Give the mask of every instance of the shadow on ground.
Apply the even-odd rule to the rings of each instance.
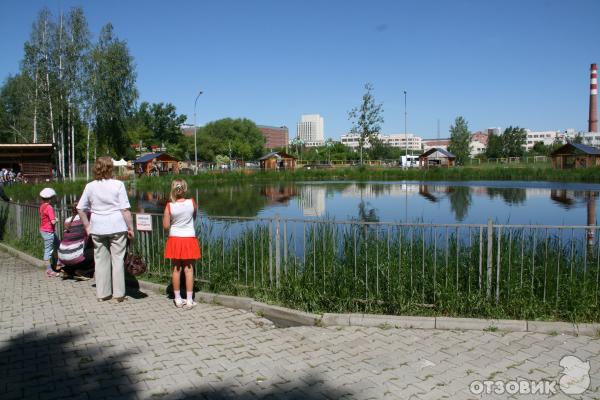
[[[310,375],[296,382],[289,382],[265,387],[265,383],[250,384],[241,394],[238,390],[234,391],[224,382],[222,386],[208,385],[204,386],[200,377],[193,388],[180,387],[174,394],[167,391],[155,393],[141,392],[143,377],[136,375],[136,368],[128,360],[132,353],[127,351],[118,353],[110,352],[111,344],[97,345],[95,339],[87,338],[85,334],[73,331],[69,331],[56,334],[45,334],[34,332],[17,336],[5,342],[0,342],[0,398],[4,400],[21,399],[61,399],[65,398],[98,399],[164,399],[168,400],[183,399],[297,399],[352,398],[354,394],[345,390],[341,391],[330,387],[322,380]]]
[[[122,362],[128,358],[129,353],[125,352],[118,355],[104,356],[105,348],[91,345],[74,347],[74,342],[85,340],[82,334],[71,332],[65,332],[57,334],[41,334],[35,332],[17,336],[0,346],[0,399],[61,399],[86,393],[89,399],[110,397],[124,399],[135,399],[135,393],[127,375],[127,370],[122,367]]]

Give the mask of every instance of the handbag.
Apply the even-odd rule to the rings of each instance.
[[[128,240],[127,248],[127,252],[124,263],[124,267],[127,273],[133,276],[137,276],[143,274],[147,269],[146,263],[143,259],[139,254],[135,254],[131,249],[131,247]]]

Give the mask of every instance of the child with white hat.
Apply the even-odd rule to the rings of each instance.
[[[55,234],[55,225],[57,221],[52,205],[50,203],[51,199],[56,196],[55,190],[51,188],[44,188],[40,193],[40,195],[42,202],[39,209],[40,221],[40,233],[44,242],[44,254],[43,259],[46,263],[46,276],[53,277],[58,275],[52,268],[52,264],[51,260],[56,244],[58,241]]]

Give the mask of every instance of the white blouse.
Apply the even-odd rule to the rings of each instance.
[[[130,209],[130,204],[127,195],[125,187],[122,181],[113,179],[95,180],[87,184],[77,206],[77,210],[84,210],[89,209],[91,212],[91,234],[100,235],[104,235],[118,233],[127,231],[127,226],[121,210]]]

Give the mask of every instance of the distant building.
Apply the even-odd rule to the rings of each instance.
[[[384,134],[374,135],[384,143],[393,147],[404,149],[408,144],[408,150],[415,151],[422,151],[422,138],[411,133],[406,134],[408,135],[400,134],[394,134],[386,135]],[[342,136],[340,142],[346,146],[352,148],[359,148],[359,144],[360,134],[350,133]],[[367,139],[364,144],[363,148],[370,148],[371,145]]]
[[[181,126],[180,124],[180,129],[183,135],[189,137],[193,136],[194,134],[194,125],[186,124],[182,124]]]
[[[258,160],[260,164],[260,168],[263,170],[294,170],[296,165],[296,157],[295,157],[284,152],[272,152],[265,155]]]
[[[474,157],[485,152],[487,146],[489,134],[482,132],[476,132],[471,135],[470,140],[470,157]],[[488,131],[489,133],[489,128]]]
[[[283,126],[279,127],[262,125],[257,125],[257,127],[261,132],[265,138],[265,148],[268,149],[280,148],[284,148],[288,145],[289,139],[289,132],[287,127]]]
[[[42,182],[53,178],[52,169],[53,171],[53,158],[55,149],[53,144],[39,144],[0,144],[0,168],[13,169],[14,172],[20,172],[28,182]]]
[[[431,148],[419,156],[419,166],[428,168],[431,167],[450,167],[455,165],[456,156],[444,149],[438,148]]]
[[[569,143],[560,147],[551,154],[552,164],[554,168],[564,169],[594,167],[593,166],[600,166],[600,149],[582,144]]]
[[[297,123],[297,138],[303,141],[305,146],[310,147],[322,146],[324,143],[324,119],[318,114],[311,114],[307,115],[302,115],[300,122]]]
[[[525,129],[526,133],[526,142],[525,147],[526,151],[532,150],[535,144],[539,142],[547,146],[554,144],[557,139],[562,143],[564,140],[566,143],[565,137],[561,135],[556,131],[532,131],[528,129]]]
[[[445,138],[443,139],[423,139],[422,142],[422,150],[425,152],[433,148],[438,148],[442,149],[447,150],[448,146],[449,146],[450,140],[449,138]]]

